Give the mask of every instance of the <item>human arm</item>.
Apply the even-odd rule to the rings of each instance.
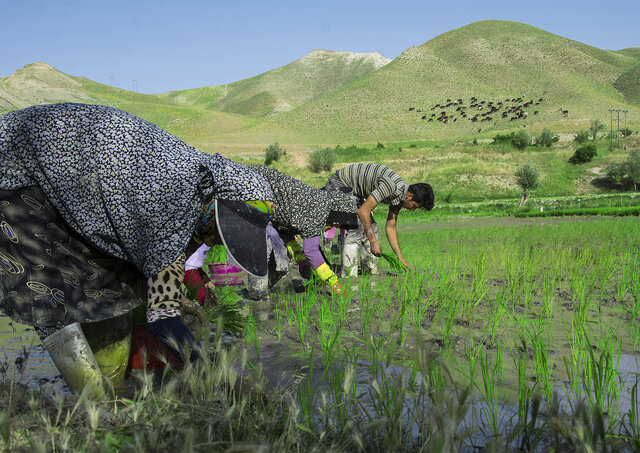
[[[397,212],[394,212],[390,206],[388,213],[385,229],[386,235],[389,243],[393,251],[400,260],[405,266],[410,267],[410,263],[403,257],[400,247],[398,239],[397,228],[397,220],[398,216]]]
[[[371,194],[359,208],[357,214],[363,226],[365,234],[370,243],[371,253],[377,256],[381,256],[382,250],[372,226],[372,212],[378,203]]]
[[[181,285],[184,279],[185,254],[176,259],[172,264],[158,273],[148,278],[147,283],[147,326],[152,335],[162,342],[177,357],[184,361],[186,361],[196,356],[187,357],[185,345],[194,345],[195,339],[181,319],[181,309],[183,305],[183,295],[181,289]]]

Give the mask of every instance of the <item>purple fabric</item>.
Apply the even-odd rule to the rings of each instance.
[[[320,249],[321,236],[318,235],[313,237],[304,239],[303,244],[303,252],[310,264],[313,269],[316,269],[320,266],[325,262],[324,258]]]

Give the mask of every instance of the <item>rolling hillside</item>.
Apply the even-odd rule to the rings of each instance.
[[[290,110],[307,102],[318,99],[355,80],[386,65],[391,61],[378,53],[362,53],[315,50],[296,61],[254,77],[226,85],[205,87],[192,90],[186,90],[167,93],[166,96],[180,104],[195,105],[204,108],[257,117],[263,117]]]
[[[417,47],[410,48],[388,65],[314,102],[309,103],[256,126],[258,131],[277,130],[285,125],[294,129],[296,135],[306,135],[312,141],[332,140],[337,142],[459,137],[481,131],[491,132],[538,123],[556,126],[560,130],[567,123],[595,118],[608,118],[608,108],[625,108],[635,97],[624,98],[613,84],[622,77],[625,92],[631,92],[640,85],[637,75],[639,53],[626,50],[619,52],[599,49],[555,35],[525,24],[502,21],[482,21],[445,33]],[[508,99],[543,100],[537,109],[539,113],[533,118],[534,109],[529,109],[527,119],[503,120],[500,113],[481,126],[457,115],[457,121],[446,124],[428,120],[431,114],[446,111],[447,116],[455,115],[455,109],[440,109],[435,105],[447,105],[448,101],[461,99],[468,112],[472,97],[494,104]]]
[[[124,109],[155,123],[205,151],[244,147],[258,150],[275,140],[301,148],[326,144],[372,143],[408,140],[490,138],[496,133],[526,127],[534,133],[547,126],[557,133],[570,134],[585,126],[592,119],[608,120],[610,108],[630,109],[629,128],[637,130],[640,126],[640,118],[632,113],[640,106],[640,49],[632,48],[615,51],[598,49],[521,23],[504,21],[482,21],[444,33],[419,46],[409,48],[392,62],[376,53],[365,54],[316,50],[294,62],[248,79],[226,85],[205,87],[153,95],[145,95],[97,83],[82,77],[67,75],[43,63],[33,63],[0,80],[0,113],[40,103],[65,102],[84,102],[105,104]]]

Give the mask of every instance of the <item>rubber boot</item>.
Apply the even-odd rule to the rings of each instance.
[[[71,391],[77,394],[87,391],[91,399],[99,400],[105,398],[105,391],[102,375],[92,351],[80,325],[78,322],[68,325],[43,339],[42,342]]]
[[[99,368],[103,376],[109,380],[115,389],[124,388],[124,380],[128,362],[131,345],[132,328],[131,313],[126,314],[97,322],[82,324],[83,331],[93,353]]]

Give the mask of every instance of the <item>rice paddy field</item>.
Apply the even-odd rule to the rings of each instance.
[[[276,284],[268,302],[237,301],[232,308],[243,316],[242,330],[224,331],[225,319],[214,320],[201,335],[201,360],[177,370],[131,372],[127,390],[114,392],[108,401],[96,402],[69,394],[52,369],[48,371],[39,363],[29,364],[44,354],[28,330],[13,333],[3,318],[4,355],[0,393],[0,445],[6,450],[55,451],[640,451],[640,408],[638,384],[640,373],[640,224],[636,217],[583,217],[400,219],[400,242],[413,268],[406,273],[381,262],[379,273],[342,281],[348,289],[347,297],[334,296],[318,282],[302,282],[295,268]],[[338,257],[327,248],[326,255],[337,264]]]

